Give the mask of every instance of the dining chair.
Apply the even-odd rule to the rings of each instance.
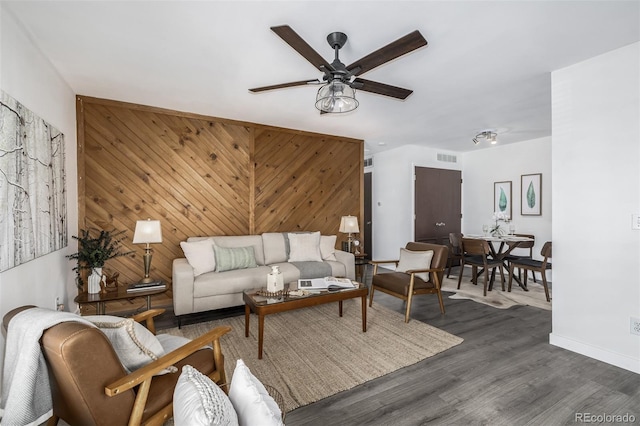
[[[449,253],[447,261],[447,279],[449,277],[453,263],[461,261],[462,255],[462,243],[463,233],[449,233]]]
[[[550,298],[546,276],[546,270],[552,269],[552,265],[549,261],[552,257],[552,243],[548,241],[542,246],[541,255],[543,256],[543,260],[528,259],[515,260],[510,263],[508,291],[511,291],[514,268],[519,268],[524,270],[524,283],[527,279],[527,271],[538,272],[542,275],[542,283],[544,288],[547,301],[550,302]]]
[[[495,269],[498,268],[500,272],[503,292],[505,289],[505,282],[502,261],[489,257],[490,251],[489,243],[485,240],[472,238],[462,238],[462,262],[459,275],[457,288],[460,289],[465,264],[472,266],[472,275],[474,283],[477,285],[477,279],[478,267],[483,268],[484,282],[484,296],[486,296],[489,282],[489,270],[492,270],[492,274],[495,273]],[[494,285],[491,282],[491,287]]]
[[[512,252],[504,258],[509,262],[524,259],[533,259],[533,248],[535,245],[535,235],[529,234],[513,234],[517,237],[522,237],[531,239],[531,241],[522,241],[506,242],[510,249],[515,246],[514,250],[517,249],[522,249],[527,250],[528,248],[528,253],[522,254],[514,254]],[[526,282],[522,282],[521,275],[521,271],[522,270],[518,269],[518,277],[521,281],[526,288]],[[535,275],[535,273],[532,273],[533,281],[537,282]]]

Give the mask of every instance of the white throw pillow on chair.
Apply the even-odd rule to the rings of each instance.
[[[237,413],[240,426],[280,426],[285,424],[282,421],[282,413],[276,402],[268,393],[264,386],[251,372],[242,359],[238,359],[232,378],[229,393],[229,397]]]
[[[429,269],[431,266],[431,261],[434,254],[434,250],[422,251],[412,251],[401,247],[400,252],[399,264],[395,271],[399,272],[406,272],[410,270],[423,269]],[[425,282],[429,281],[429,273],[417,273],[416,276],[420,278]]]

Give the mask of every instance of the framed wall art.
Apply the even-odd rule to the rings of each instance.
[[[510,219],[512,216],[512,181],[505,181],[503,182],[494,182],[494,213],[501,213],[508,216]]]
[[[521,175],[521,215],[530,215],[534,216],[542,214],[541,205],[542,202],[541,185],[542,174],[537,174]]]
[[[67,246],[67,219],[64,135],[52,125],[3,91],[0,91],[0,272],[14,267]]]

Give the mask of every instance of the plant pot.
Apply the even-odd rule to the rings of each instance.
[[[103,277],[102,272],[102,268],[92,268],[92,272],[87,279],[88,283],[88,294],[95,294],[100,293],[101,290],[100,283]]]

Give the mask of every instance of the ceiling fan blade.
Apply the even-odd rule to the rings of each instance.
[[[359,78],[356,78],[353,83],[356,89],[368,92],[382,95],[404,100],[414,91],[394,86],[388,85],[386,84]]]
[[[287,25],[271,27],[272,32],[273,31],[295,50],[299,53],[317,69],[324,72],[323,66],[324,68],[329,70],[333,70],[333,67],[323,58],[308,44],[290,27]]]
[[[357,76],[369,71],[383,64],[428,44],[427,41],[418,30],[417,30],[379,49],[347,66],[347,70]]]
[[[250,89],[248,90],[255,93],[265,91],[290,87],[309,85],[322,84],[321,80],[315,79],[311,80],[306,80],[279,84]]]

